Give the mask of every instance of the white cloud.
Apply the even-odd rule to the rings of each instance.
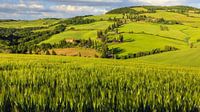
[[[29,8],[36,9],[44,9],[44,6],[40,4],[31,4],[30,3]]]
[[[136,2],[148,5],[167,5],[165,6],[170,5],[180,5],[184,4],[187,0],[128,0],[131,2]]]
[[[5,4],[0,4],[0,8],[3,8],[8,9],[6,8],[13,9],[18,9],[16,10],[25,9],[44,9],[44,6],[40,4],[34,4],[36,3],[32,4],[25,4],[23,3],[15,4],[3,3]]]
[[[76,12],[83,12],[91,14],[95,14],[104,13],[108,11],[104,9],[91,6],[81,6],[67,5],[56,5],[58,6],[54,6],[50,7],[51,10],[60,11],[68,13],[73,12],[71,13]]]
[[[122,0],[73,0],[76,1],[89,2],[122,2]]]

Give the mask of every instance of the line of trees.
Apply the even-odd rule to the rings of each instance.
[[[103,31],[102,30],[98,31],[97,32],[97,39],[99,39],[103,42],[106,42],[104,41],[109,42],[118,42],[116,41],[121,42],[123,42],[124,38],[123,35],[121,35],[119,36],[119,40],[118,40],[115,38],[111,41],[108,40],[107,35],[108,37],[108,32],[115,32],[115,34],[119,34],[119,32],[118,28],[124,24],[122,21],[118,21],[113,24],[109,26],[108,27],[108,28]]]
[[[138,11],[133,9],[136,7],[122,7],[124,8],[120,8],[112,10],[106,13],[109,14],[136,14],[149,13],[155,13],[156,11],[156,10],[152,8],[148,8],[147,11]]]
[[[84,17],[89,17],[87,16],[76,16],[78,17],[74,17],[60,22],[59,24],[67,24],[67,25],[71,24],[75,25],[82,24],[87,24],[92,23],[96,21],[95,19],[89,19]]]

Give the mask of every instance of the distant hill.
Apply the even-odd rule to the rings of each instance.
[[[79,16],[65,19],[59,18],[47,18],[35,20],[1,20],[0,23],[0,46],[1,51],[9,51],[12,53],[35,53],[44,54],[49,49],[58,49],[62,48],[66,51],[66,48],[72,48],[76,47],[87,48],[93,49],[100,53],[106,55],[102,57],[121,59],[133,58],[138,57],[172,51],[175,50],[184,50],[190,48],[198,48],[200,44],[200,9],[194,7],[186,6],[133,6],[129,7],[124,7],[116,9],[109,11],[105,14],[92,16],[92,15]],[[72,43],[66,41],[67,39],[72,39],[76,41]]]
[[[193,11],[200,12],[200,9],[198,8],[193,7],[189,6],[133,6],[129,7],[126,7],[114,9],[110,11],[107,12],[107,14],[117,14],[130,13],[137,14],[147,12],[155,12],[157,10],[164,10],[173,12],[186,13],[190,11]],[[142,8],[145,10],[137,10],[138,8],[142,9]]]

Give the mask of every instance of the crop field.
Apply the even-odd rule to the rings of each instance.
[[[42,20],[27,21],[19,21],[5,22],[0,22],[0,26],[2,27],[9,28],[19,28],[34,27],[48,27],[48,26],[56,23],[60,21],[61,20],[52,20],[40,19]]]
[[[100,54],[95,50],[94,49],[84,48],[63,48],[65,49],[61,48],[59,49],[53,49],[57,55],[69,56],[73,56],[86,57],[96,57],[94,56],[99,57]],[[52,52],[52,50],[49,51]]]
[[[188,68],[184,67],[150,64],[143,62],[131,60],[124,61],[122,60],[92,59],[52,56],[21,55],[0,54],[0,91],[0,111],[26,111],[30,110],[35,111],[107,111],[184,111],[198,111],[200,104],[200,73],[199,68],[193,67]]]
[[[130,54],[128,53],[134,53],[142,51],[151,51],[152,49],[159,48],[164,49],[165,46],[172,46],[176,47],[180,49],[183,49],[188,47],[186,43],[179,41],[171,39],[169,39],[157,36],[144,34],[126,34],[128,33],[124,34],[123,33],[125,41],[128,40],[135,40],[131,42],[119,43],[115,43],[110,45],[109,47],[112,48],[118,48],[122,49],[122,53],[121,51],[120,55]]]

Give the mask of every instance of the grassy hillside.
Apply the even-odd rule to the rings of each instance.
[[[166,53],[155,55],[144,57],[140,58],[140,60],[144,60],[152,63],[163,64],[181,65],[188,66],[199,66],[200,64],[200,48],[196,48],[192,49],[189,49],[177,51]]]
[[[198,16],[200,10],[196,8],[184,6],[171,6],[167,7],[163,6],[139,6],[135,7],[128,7],[116,9],[110,11],[105,14],[94,16],[90,16],[76,17],[68,19],[43,19],[31,21],[1,21],[2,27],[22,28],[31,27],[46,27],[44,28],[39,28],[28,32],[33,32],[40,36],[34,36],[35,42],[39,42],[35,45],[40,45],[43,43],[58,44],[60,41],[74,39],[82,39],[86,40],[90,38],[93,41],[97,41],[103,43],[106,39],[106,43],[110,49],[114,48],[119,49],[118,55],[125,55],[131,53],[147,51],[158,48],[162,49],[166,46],[170,46],[175,47],[179,49],[186,49],[190,47],[198,47],[200,39],[200,19]],[[50,34],[56,27],[61,25],[64,24],[66,29],[61,31]],[[105,39],[97,38],[97,32],[101,30]],[[123,35],[123,42],[119,42],[119,37]],[[27,39],[22,39],[17,43],[22,43]],[[117,23],[122,24],[118,27],[113,27]],[[26,40],[30,40],[30,44],[34,42],[29,39]],[[58,22],[60,22],[56,25],[52,25]],[[159,18],[163,18],[163,20],[159,20]],[[23,47],[19,46],[20,50]],[[99,51],[103,48],[98,48]]]
[[[130,42],[118,43],[110,44],[109,48],[117,48],[122,49],[122,52],[120,52],[120,55],[126,55],[130,53],[134,53],[142,51],[151,51],[152,49],[159,48],[164,49],[165,46],[173,46],[178,48],[181,49],[187,48],[187,44],[186,44],[183,42],[174,40],[161,37],[152,35],[142,34],[123,34],[125,39],[125,41],[132,40],[134,41]]]
[[[85,17],[85,19],[89,19],[102,20],[108,20],[110,18],[121,18],[124,16],[121,14],[105,14],[101,15],[93,16]]]
[[[95,39],[97,38],[96,33],[97,35],[97,31],[95,30],[91,30],[93,31],[86,30],[88,31],[66,31],[59,34],[54,35],[48,39],[40,43],[48,43],[52,44],[57,43],[65,39],[88,39],[90,38]]]
[[[119,29],[120,32],[131,32],[131,31],[135,33],[145,33],[154,35],[158,36],[162,36],[176,39],[180,40],[184,40],[185,37],[187,37],[187,35],[181,31],[180,30],[189,28],[187,26],[179,25],[169,25],[157,24],[153,23],[139,22],[132,22],[134,23],[130,23],[125,25],[120,28]],[[162,31],[160,27],[162,26],[164,26],[168,27],[168,30],[166,31]]]
[[[4,22],[0,22],[0,27],[9,28],[20,28],[35,27],[49,27],[47,26],[52,25],[60,21],[59,19],[38,19],[40,20],[26,21],[22,20],[24,21],[14,21]]]
[[[68,29],[73,28],[75,30],[105,30],[108,26],[113,24],[115,22],[107,21],[99,21],[101,22],[96,22],[88,24],[77,25],[73,25],[68,28]]]
[[[86,39],[90,38],[94,40],[96,40],[97,36],[97,31],[99,30],[103,30],[107,28],[107,27],[113,23],[114,22],[104,21],[99,21],[101,22],[96,22],[88,24],[78,25],[74,25],[68,26],[64,32],[54,35],[50,38],[49,39],[42,42],[43,43],[51,43],[51,44],[60,42],[61,40],[68,39]]]
[[[169,20],[175,20],[183,22],[189,22],[196,21],[200,21],[200,19],[199,18],[195,18],[189,17],[185,15],[177,13],[164,11],[162,10],[157,10],[156,13],[147,13],[143,15],[145,15],[157,18],[163,18]]]

